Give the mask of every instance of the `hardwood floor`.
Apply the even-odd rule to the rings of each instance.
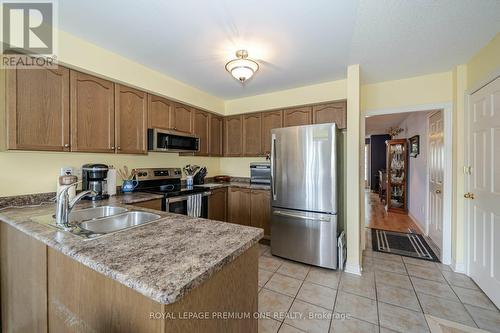
[[[385,209],[377,194],[366,191],[365,194],[365,226],[369,228],[373,228],[401,232],[407,232],[411,229],[420,234],[422,232],[418,226],[413,221],[408,215],[393,213],[388,213]]]

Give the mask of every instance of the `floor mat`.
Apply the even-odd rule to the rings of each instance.
[[[389,231],[377,229],[372,229],[372,245],[373,251],[395,254],[414,258],[437,262],[439,262],[438,258],[424,239],[422,235],[414,233],[406,233]]]

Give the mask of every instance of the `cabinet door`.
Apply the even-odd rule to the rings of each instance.
[[[250,190],[245,188],[229,187],[228,210],[228,222],[237,224],[251,226],[251,205]]]
[[[209,140],[210,141],[209,150],[209,156],[222,156],[223,128],[223,118],[212,114],[211,113],[209,117],[210,121]]]
[[[172,126],[174,130],[182,132],[191,133],[193,132],[192,118],[193,110],[191,107],[179,103],[175,103],[173,108],[172,117]]]
[[[69,151],[70,147],[69,132],[70,125],[69,96],[69,69],[59,66],[59,69],[19,69],[7,70],[7,96],[8,148],[15,149],[61,151]]]
[[[137,154],[147,154],[146,144],[147,106],[147,93],[118,84],[115,84],[115,115],[116,149],[118,153]]]
[[[200,138],[200,151],[195,155],[207,156],[209,151],[209,114],[203,111],[195,109],[193,116],[193,126],[194,134]]]
[[[157,96],[149,94],[148,97],[149,102],[148,113],[148,127],[151,128],[170,129],[171,125],[170,121],[172,110],[172,102],[162,97]]]
[[[262,132],[261,136],[262,144],[262,153],[265,155],[270,154],[271,150],[271,130],[275,128],[281,128],[283,125],[282,116],[283,118],[283,111],[273,111],[269,112],[262,112]]]
[[[243,139],[242,130],[242,116],[229,116],[224,119],[224,156],[242,156],[242,137]]]
[[[270,191],[266,190],[251,190],[251,226],[264,229],[264,235],[268,237],[270,236],[271,205]]]
[[[336,123],[338,128],[342,129],[346,128],[346,102],[344,101],[326,104],[318,105],[313,106],[313,124],[330,123]]]
[[[70,72],[70,91],[71,129],[71,151],[98,152],[114,152],[115,148],[115,135],[114,130],[115,126],[114,107],[114,86],[112,82],[72,70]]]
[[[309,107],[304,107],[289,109],[285,110],[283,118],[284,127],[304,125],[308,125],[312,123],[312,107],[308,106]]]
[[[254,113],[256,114],[243,115],[243,156],[258,156],[262,155],[261,148],[262,148],[261,141],[261,113]]]
[[[209,197],[208,202],[208,218],[211,219],[221,221],[227,221],[227,188],[221,188],[219,189],[214,189]]]

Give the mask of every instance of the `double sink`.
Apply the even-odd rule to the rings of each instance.
[[[87,239],[93,239],[108,234],[142,225],[160,219],[161,215],[143,211],[131,211],[127,208],[115,206],[100,206],[72,211],[69,216],[69,221],[72,228],[66,231]],[[56,227],[54,215],[50,215],[50,217],[44,216],[32,219],[37,222]]]

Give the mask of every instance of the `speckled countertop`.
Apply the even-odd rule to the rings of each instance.
[[[107,235],[100,238],[87,240],[42,224],[33,222],[32,218],[54,213],[56,205],[49,204],[34,207],[8,208],[0,211],[0,220],[33,237],[90,268],[135,290],[140,293],[162,304],[169,304],[175,302],[258,242],[263,235],[262,229],[242,226],[223,222],[154,211],[163,217],[159,220],[134,228]],[[143,193],[135,193],[116,197],[99,202],[95,205],[110,205],[123,206],[137,210],[148,210],[124,205],[158,198],[162,196]],[[93,205],[88,202],[81,202],[75,210]]]
[[[269,190],[271,189],[270,185],[260,184],[252,184],[248,182],[240,182],[230,181],[232,182],[218,183],[209,183],[201,185],[199,186],[203,186],[213,188],[234,187],[238,187],[251,189],[262,190]]]

